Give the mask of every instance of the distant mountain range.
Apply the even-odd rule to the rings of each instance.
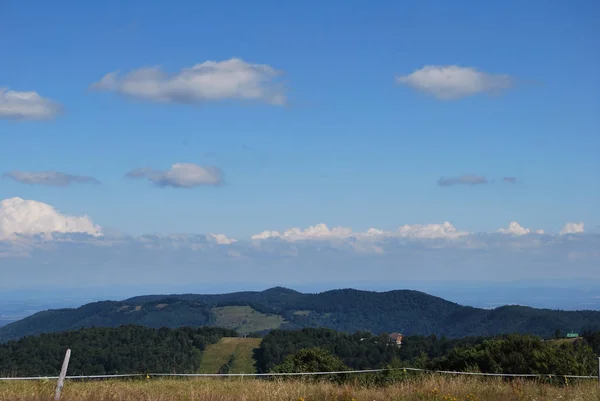
[[[276,287],[260,292],[239,292],[215,295],[188,294],[176,295],[151,295],[135,297],[121,301],[106,301],[90,303],[77,308],[48,310],[33,315],[0,328],[0,343],[30,335],[71,330],[83,327],[114,327],[126,324],[135,324],[149,327],[216,326],[234,329],[241,333],[264,332],[277,328],[292,329],[307,327],[327,327],[341,331],[401,332],[406,335],[421,334],[435,334],[449,337],[482,336],[509,333],[527,333],[550,337],[558,328],[563,332],[600,328],[600,311],[563,311],[516,306],[504,306],[493,309],[482,309],[464,306],[417,291],[401,290],[382,292],[363,291],[351,289],[332,290],[316,294],[307,294],[280,287]]]

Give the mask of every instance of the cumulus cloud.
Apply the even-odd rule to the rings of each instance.
[[[65,215],[58,212],[50,205],[31,200],[26,200],[16,197],[3,200],[0,203],[0,239],[12,238],[16,235],[23,235],[28,236],[41,234],[62,233],[81,233],[96,236],[101,236],[102,232],[100,227],[93,224],[89,217],[85,216],[78,217]]]
[[[560,232],[561,235],[568,234],[580,233],[584,233],[584,223],[582,222],[577,223],[571,222],[567,222],[564,226]]]
[[[135,169],[127,173],[126,176],[133,179],[147,179],[155,185],[161,187],[192,188],[207,185],[218,185],[222,183],[222,173],[219,168],[211,166],[201,166],[191,163],[177,163],[172,165],[170,169],[162,171],[149,168],[141,168]]]
[[[227,237],[226,235],[222,234],[215,234],[209,233],[208,236],[210,240],[219,245],[228,245],[237,242],[237,240],[233,238]]]
[[[285,96],[282,85],[276,79],[282,74],[269,65],[248,63],[237,58],[221,61],[207,61],[181,70],[174,74],[169,74],[156,67],[144,67],[122,75],[117,72],[108,73],[99,81],[91,85],[92,89],[115,92],[143,100],[164,103],[171,103],[194,104],[229,99],[257,100],[275,105],[285,105]]]
[[[303,230],[299,228],[292,228],[281,233],[277,231],[264,231],[251,237],[253,240],[257,240],[274,238],[278,238],[290,241],[320,239],[342,238],[346,238],[354,234],[350,228],[336,227],[330,229],[324,224],[316,224],[318,225],[308,227],[307,229]]]
[[[396,234],[401,237],[418,238],[427,238],[431,239],[438,238],[455,238],[470,234],[466,232],[458,231],[453,225],[448,222],[444,222],[443,224],[411,225],[405,225],[399,228]]]
[[[11,179],[21,183],[33,185],[42,185],[60,187],[65,187],[75,183],[80,183],[99,184],[98,180],[92,177],[86,176],[80,176],[53,171],[35,172],[12,171],[3,174],[2,177]]]
[[[487,184],[488,180],[485,177],[476,175],[463,175],[459,177],[455,177],[445,178],[443,177],[438,180],[438,185],[441,186],[466,185],[472,185]]]
[[[517,235],[517,236],[529,234],[532,230],[523,227],[517,222],[511,222],[508,227],[509,228],[502,228],[498,230],[500,233],[507,234]]]
[[[429,65],[415,71],[408,75],[400,76],[396,76],[396,82],[426,93],[442,100],[450,100],[463,98],[480,93],[492,92],[509,88],[514,85],[514,79],[508,75],[504,74],[488,74],[471,67]]]
[[[469,233],[457,231],[448,221],[442,224],[412,225],[405,225],[399,228],[395,231],[387,231],[371,228],[364,232],[353,232],[351,228],[341,227],[328,228],[326,224],[321,223],[307,228],[303,230],[299,228],[293,228],[286,230],[282,233],[278,231],[264,231],[251,237],[252,240],[282,239],[287,241],[312,240],[344,239],[348,238],[367,239],[376,239],[393,237],[414,238],[456,238]]]
[[[57,102],[40,96],[37,92],[32,91],[28,92],[21,92],[9,90],[0,87],[0,119],[23,120],[43,120],[52,119],[60,113],[61,107]]]

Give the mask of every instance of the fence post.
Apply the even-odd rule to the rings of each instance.
[[[71,353],[71,349],[67,349],[62,367],[58,381],[55,394],[54,401],[59,401],[61,396],[61,393],[66,375],[70,357]]]

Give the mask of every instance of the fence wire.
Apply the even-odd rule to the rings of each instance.
[[[84,375],[66,376],[65,379],[103,379],[120,378],[143,377],[149,378],[156,377],[241,377],[243,378],[262,377],[309,376],[327,375],[350,374],[376,373],[394,371],[409,371],[441,374],[503,377],[553,378],[582,379],[598,379],[598,376],[551,374],[521,374],[499,373],[487,373],[435,370],[431,370],[406,367],[404,368],[370,369],[364,370],[331,371],[325,372],[299,372],[265,373],[217,373],[213,374],[209,373],[148,373],[124,374],[102,375]],[[38,376],[36,377],[0,377],[0,381],[41,380],[45,380],[58,379],[58,376]]]

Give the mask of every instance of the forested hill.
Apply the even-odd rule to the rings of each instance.
[[[137,297],[118,302],[110,301],[91,303],[75,309],[48,310],[34,315],[0,328],[0,343],[28,335],[77,329],[84,327],[115,327],[126,324],[135,324],[154,328],[165,327],[183,327],[218,326],[236,330],[241,333],[264,332],[277,328],[292,329],[307,327],[325,327],[345,332],[368,331],[375,333],[399,331],[406,335],[419,334],[436,334],[454,338],[468,336],[485,336],[508,333],[526,333],[550,337],[558,328],[564,332],[600,328],[600,311],[556,311],[517,306],[506,306],[491,310],[462,306],[418,291],[400,290],[385,292],[373,292],[348,289],[329,291],[317,294],[304,294],[288,289],[277,287],[260,292],[243,292],[215,295],[186,294],[180,295],[153,295]]]

